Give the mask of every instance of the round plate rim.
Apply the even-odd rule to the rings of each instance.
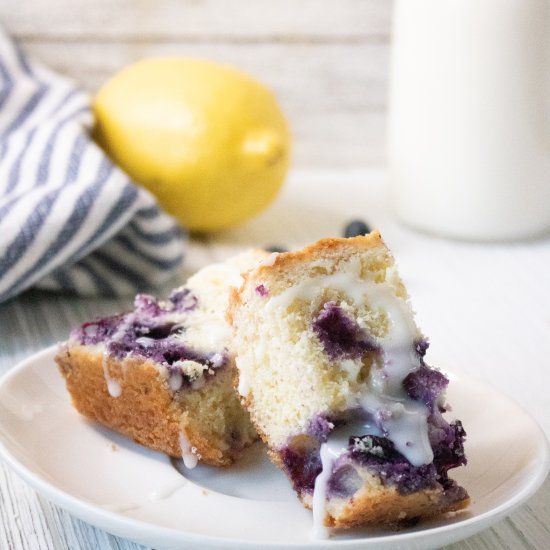
[[[438,538],[443,534],[450,534],[454,531],[463,531],[467,535],[448,539],[449,543],[464,539],[492,525],[516,509],[536,493],[546,478],[550,470],[550,446],[547,438],[536,419],[512,398],[489,384],[474,377],[449,371],[448,375],[451,380],[461,380],[485,387],[496,393],[522,412],[531,421],[539,436],[538,443],[539,450],[538,461],[539,467],[534,476],[511,498],[496,507],[477,515],[450,524],[433,527],[425,530],[346,540],[313,540],[309,543],[284,542],[284,547],[298,549],[325,548],[361,548],[372,545],[405,544],[420,539],[427,541]],[[39,493],[49,500],[82,520],[114,534],[120,533],[120,529],[112,529],[106,522],[130,529],[146,537],[154,530],[155,534],[175,543],[185,545],[190,543],[220,548],[281,548],[281,543],[259,540],[246,540],[197,534],[159,525],[107,510],[93,503],[87,502],[55,486],[21,463],[11,452],[3,440],[0,432],[0,457],[11,467],[13,471]],[[0,378],[0,392],[9,382],[40,362],[49,367],[59,346],[54,345],[35,353],[21,361]],[[133,539],[139,541],[140,537]]]

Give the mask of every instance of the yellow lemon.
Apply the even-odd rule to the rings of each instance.
[[[251,77],[231,67],[203,60],[184,58],[161,58],[145,60],[130,66],[113,77],[98,93],[94,102],[95,123],[94,136],[115,162],[137,182],[151,191],[165,210],[177,218],[185,227],[195,231],[215,230],[236,224],[257,213],[273,200],[282,184],[288,168],[290,152],[290,135],[286,121],[271,91]]]

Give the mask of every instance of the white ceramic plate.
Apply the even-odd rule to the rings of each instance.
[[[270,464],[259,444],[237,465],[226,470],[203,466],[187,472],[181,463],[138,446],[110,431],[87,421],[74,410],[53,360],[55,350],[50,348],[28,359],[8,373],[0,383],[0,454],[23,479],[49,499],[74,515],[109,532],[158,549],[199,548],[257,549],[282,547],[305,548],[434,548],[460,540],[486,528],[508,514],[532,495],[542,483],[548,472],[549,456],[548,444],[540,428],[517,404],[488,386],[464,377],[451,377],[448,398],[457,417],[462,420],[468,434],[467,443],[468,467],[457,470],[454,476],[470,493],[473,502],[468,510],[452,517],[426,523],[402,532],[355,530],[333,535],[328,541],[311,539],[311,514],[299,504],[283,474]]]

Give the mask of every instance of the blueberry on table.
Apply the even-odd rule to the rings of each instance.
[[[355,237],[360,235],[364,235],[369,234],[371,230],[369,226],[365,222],[361,220],[354,220],[346,225],[344,232],[344,236],[347,238]]]
[[[268,252],[275,253],[283,253],[288,251],[289,250],[285,248],[277,245],[271,245],[273,246],[268,246],[264,247],[264,250]]]

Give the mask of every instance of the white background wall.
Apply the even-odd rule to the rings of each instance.
[[[89,90],[95,90],[117,70],[143,57],[159,55],[184,55],[199,56],[233,64],[259,78],[274,89],[290,121],[294,137],[294,167],[358,168],[383,162],[389,43],[392,0],[0,0],[0,20],[11,34],[22,44],[25,50],[57,70],[73,77]]]

